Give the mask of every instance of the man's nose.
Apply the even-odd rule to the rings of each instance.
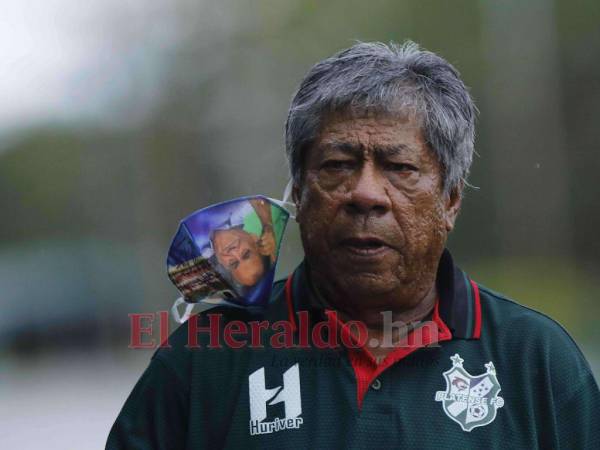
[[[366,162],[357,175],[354,183],[350,188],[351,190],[345,206],[346,211],[351,214],[367,214],[383,215],[391,209],[391,201],[385,188],[386,179],[377,170],[371,162]]]

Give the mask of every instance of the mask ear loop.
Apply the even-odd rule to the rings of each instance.
[[[194,308],[195,304],[186,302],[183,297],[178,297],[173,304],[171,308],[171,314],[173,318],[177,323],[181,324],[187,321],[191,315]],[[183,315],[180,315],[179,311],[179,307],[182,303],[186,305]]]
[[[192,314],[193,310],[197,307],[197,312],[199,313],[212,308],[220,305],[218,304],[227,303],[220,300],[222,299],[216,298],[215,299],[209,298],[197,303],[190,303],[186,301],[183,297],[178,297],[173,304],[171,308],[171,314],[173,318],[177,323],[181,324],[187,321]],[[182,304],[186,305],[182,315],[181,313],[180,315],[179,308]]]
[[[224,305],[239,308],[241,307],[234,303],[227,301],[220,297],[207,297],[196,303],[187,302],[184,297],[181,296],[176,299],[171,308],[171,314],[173,318],[177,323],[181,324],[187,321],[192,314],[192,311],[196,308],[198,314],[209,309]],[[179,308],[182,304],[186,305],[182,315],[179,312]]]
[[[292,193],[293,187],[293,180],[294,179],[290,178],[284,190],[283,195],[282,202],[284,203],[288,203],[293,204],[287,200],[291,199],[290,198]]]
[[[288,200],[292,197],[291,196],[293,188],[293,179],[290,179],[287,184],[284,190],[282,200],[270,198],[269,199],[287,211],[292,219],[295,219],[296,215],[296,205]]]

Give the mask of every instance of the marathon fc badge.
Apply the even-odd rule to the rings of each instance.
[[[497,410],[505,404],[503,398],[498,396],[501,388],[497,378],[495,368],[492,362],[485,364],[486,373],[472,377],[463,367],[463,358],[456,354],[450,358],[453,364],[449,370],[443,373],[446,383],[446,391],[436,391],[435,400],[441,402],[444,411],[451,419],[459,424],[463,431],[469,432],[475,428],[489,424],[496,418]]]

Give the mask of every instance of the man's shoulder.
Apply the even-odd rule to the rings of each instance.
[[[266,322],[270,324],[280,320],[287,320],[287,308],[284,292],[285,280],[274,281],[269,303],[264,309],[250,309],[227,306],[218,306],[193,315],[175,330],[154,354],[153,358],[158,359],[169,366],[186,366],[195,350],[211,348],[211,337],[218,343],[220,347],[227,348],[223,333],[228,326],[232,328],[232,322],[236,322],[235,326],[237,331],[240,324],[245,324],[247,333],[241,332],[238,339],[249,339],[253,322]],[[261,332],[267,336],[270,328],[262,327]]]
[[[521,303],[517,300],[489,288],[477,282],[477,284],[483,309],[487,312],[487,319],[491,321],[490,325],[503,328],[510,327],[514,330],[516,329],[524,331],[539,332],[555,334],[567,338],[574,343],[571,337],[562,325],[556,320],[542,312]]]
[[[483,322],[482,337],[487,336],[491,340],[497,340],[496,345],[504,346],[503,351],[513,354],[518,355],[521,360],[530,364],[549,367],[557,373],[568,374],[592,374],[591,369],[579,347],[566,329],[556,320],[545,314],[491,289],[478,284],[481,299]]]

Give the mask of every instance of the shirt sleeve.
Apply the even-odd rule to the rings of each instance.
[[[125,403],[110,432],[106,446],[107,450],[177,450],[186,448],[186,441],[188,417],[188,393],[172,369],[156,355],[135,386]]]
[[[585,357],[578,346],[572,338],[560,325],[552,320],[551,327],[546,327],[543,334],[548,343],[546,356],[548,363],[547,376],[551,386],[550,396],[553,413],[553,424],[548,424],[542,432],[548,435],[552,433],[554,437],[544,436],[553,449],[600,449],[600,393],[591,368]]]
[[[557,436],[560,449],[600,449],[600,392],[592,374],[588,373],[581,383],[565,396],[559,399],[557,411]]]

